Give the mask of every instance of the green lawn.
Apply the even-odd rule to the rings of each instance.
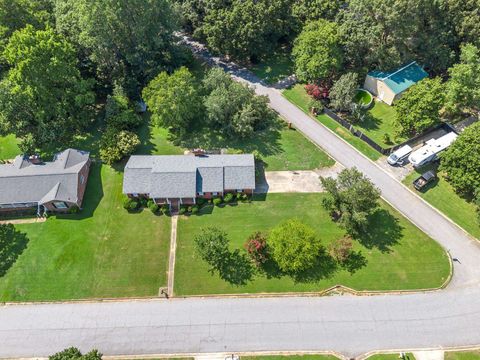
[[[367,115],[363,121],[355,125],[355,126],[382,147],[387,148],[395,144],[400,143],[406,139],[397,137],[395,134],[396,130],[395,119],[395,108],[379,101],[374,101],[372,107],[368,110]],[[391,143],[386,143],[384,137],[386,133],[390,136]]]
[[[310,354],[308,355],[276,355],[254,356],[241,356],[241,360],[297,360],[338,360],[338,358],[334,356],[330,355],[318,355]]]
[[[9,136],[0,137],[0,160],[3,160],[12,159],[20,153],[20,150],[18,146],[18,141],[15,136],[16,135],[7,135]]]
[[[372,148],[365,142],[351,134],[348,130],[326,115],[323,114],[316,117],[317,120],[349,143],[366,156],[375,161],[381,157],[381,154]],[[305,112],[308,113],[308,103],[311,99],[304,89],[304,85],[298,84],[291,88],[283,91],[284,97],[297,106]]]
[[[480,240],[480,226],[477,218],[476,207],[473,203],[469,202],[457,195],[451,186],[444,178],[442,173],[439,174],[438,181],[429,184],[425,190],[421,191],[416,191],[413,187],[412,182],[423,173],[433,168],[432,165],[412,172],[403,182],[428,202],[446,215],[468,232],[475,237]]]
[[[460,351],[458,352],[445,352],[445,360],[480,360],[480,351]]]
[[[175,293],[181,295],[272,292],[297,292],[320,291],[338,283],[360,290],[387,290],[433,288],[442,285],[448,276],[450,268],[447,256],[441,247],[386,204],[373,216],[370,235],[354,242],[354,250],[361,253],[351,265],[359,267],[353,274],[344,269],[336,268],[327,260],[294,281],[291,277],[283,275],[271,267],[256,275],[244,285],[233,285],[208,272],[208,266],[195,254],[193,240],[200,228],[208,226],[219,226],[227,232],[234,248],[242,248],[247,236],[256,231],[267,231],[281,222],[295,216],[315,228],[326,246],[334,240],[343,236],[345,232],[332,222],[321,204],[324,194],[269,194],[265,201],[255,201],[251,203],[212,209],[208,207],[204,208],[199,216],[182,217],[179,221],[175,278]],[[365,262],[366,266],[360,267]]]
[[[394,353],[396,354],[379,354],[368,357],[368,360],[399,360],[399,353]],[[415,360],[415,358],[413,354],[409,353],[407,353],[404,359],[407,360]]]
[[[157,296],[159,287],[166,285],[170,230],[170,217],[154,216],[148,211],[130,215],[122,207],[122,174],[107,166],[93,165],[89,177],[87,191],[84,200],[84,210],[77,215],[70,215],[51,217],[44,223],[16,225],[17,229],[27,234],[29,241],[26,249],[19,257],[15,263],[0,280],[0,301],[56,300],[101,297],[146,296]]]
[[[274,84],[286,77],[291,76],[294,72],[294,64],[289,51],[285,49],[281,49],[268,57],[262,60],[257,64],[253,64],[248,67],[250,71],[258,77],[263,80],[268,84]]]

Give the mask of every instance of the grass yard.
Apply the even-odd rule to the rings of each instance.
[[[425,172],[433,168],[432,166],[427,166],[422,169],[413,171],[403,182],[432,205],[442,212],[459,225],[473,236],[480,240],[480,226],[477,218],[476,207],[473,203],[468,202],[457,194],[451,186],[444,178],[442,173],[438,174],[438,180],[428,185],[426,189],[420,192],[414,189],[412,183],[416,178]]]
[[[480,351],[476,350],[478,351],[467,351],[449,352],[445,352],[445,360],[480,360]]]
[[[18,141],[15,136],[11,134],[11,135],[0,137],[0,160],[3,160],[12,159],[21,152],[18,146]]]
[[[289,51],[285,49],[281,49],[270,56],[266,58],[261,60],[259,64],[253,64],[248,67],[251,72],[264,81],[268,84],[274,84],[286,77],[291,76],[294,72],[294,64]]]
[[[253,356],[241,356],[241,360],[297,360],[338,360],[338,358],[334,356],[330,355],[322,355],[310,354],[308,355],[275,355]]]
[[[399,353],[394,353],[396,354],[379,354],[371,356],[366,359],[370,360],[399,360]],[[408,352],[404,358],[404,360],[415,360],[415,358],[413,354]]]
[[[221,279],[217,274],[212,275],[208,270],[208,266],[195,253],[193,239],[202,227],[219,226],[227,232],[233,248],[241,249],[248,236],[255,231],[267,231],[281,222],[296,216],[317,230],[325,246],[344,235],[344,231],[333,222],[321,205],[324,194],[269,194],[264,202],[260,199],[249,204],[242,204],[220,208],[205,207],[198,216],[183,217],[179,220],[175,277],[175,294],[182,295],[275,292],[316,292],[340,284],[360,290],[388,290],[434,288],[442,285],[449,275],[450,267],[447,256],[441,247],[386,204],[373,215],[371,235],[353,243],[357,255],[351,265],[358,269],[352,273],[343,268],[339,268],[327,260],[295,280],[282,274],[273,267],[257,274],[243,285],[234,285]]]
[[[396,137],[395,132],[396,132],[395,117],[395,108],[379,101],[374,101],[372,107],[368,111],[364,121],[357,124],[355,126],[382,147],[386,148],[399,143],[407,139]],[[386,143],[384,137],[387,133],[392,143]]]
[[[0,280],[0,301],[58,300],[100,297],[157,296],[159,287],[166,285],[170,231],[170,217],[154,216],[148,211],[130,215],[122,207],[122,174],[106,166],[94,165],[91,170],[84,202],[85,209],[80,214],[59,216],[50,218],[44,223],[16,225],[17,229],[26,233],[29,239],[27,247],[14,264]]]
[[[349,131],[325,114],[321,114],[315,118],[325,126],[331,130],[369,158],[375,161],[381,157],[381,154],[372,148],[366,143],[349,132]],[[283,96],[291,102],[307,113],[309,113],[308,104],[310,100],[309,96],[305,91],[303,85],[297,84],[291,88],[283,91]]]

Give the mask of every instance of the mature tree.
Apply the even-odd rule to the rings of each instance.
[[[142,86],[145,80],[150,79],[162,69],[170,69],[176,66],[175,52],[173,44],[173,32],[176,28],[174,14],[168,0],[123,0],[120,7],[118,0],[55,0],[55,10],[57,29],[75,43],[82,53],[86,54],[96,66],[100,77],[108,84],[113,84],[113,80],[122,79],[129,94],[135,93],[137,81]]]
[[[448,17],[454,25],[454,31],[457,37],[457,41],[460,43],[471,43],[480,48],[480,21],[477,20],[480,18],[480,0],[466,0],[462,1],[454,0],[445,0],[448,13]]]
[[[202,29],[210,49],[239,60],[248,60],[255,61],[275,48],[282,37],[288,36],[292,24],[290,12],[291,0],[234,0],[227,2],[218,0],[213,2],[206,12]]]
[[[307,24],[295,41],[292,53],[295,63],[295,72],[297,76],[301,81],[310,82],[316,82],[323,79],[329,79],[340,67],[342,63],[342,51],[336,23],[325,20],[318,20]]]
[[[293,2],[292,7],[292,11],[294,16],[298,19],[301,24],[305,23],[309,21],[315,21],[321,19],[334,20],[339,10],[346,4],[346,0],[298,0]]]
[[[13,265],[18,257],[23,251],[26,248],[28,241],[27,235],[15,229],[15,227],[11,224],[0,224],[0,277],[4,275],[9,268]]]
[[[335,109],[341,111],[347,111],[352,110],[353,106],[353,102],[356,92],[358,88],[358,74],[350,72],[343,75],[335,82],[331,89],[329,94],[331,102],[331,106]]]
[[[48,25],[52,24],[52,10],[53,8],[51,0],[0,0],[0,53],[2,52],[10,37],[14,31],[22,29],[28,24],[29,24],[38,29],[43,29]]]
[[[384,70],[388,70],[397,67],[413,58],[437,73],[443,71],[454,61],[454,52],[457,45],[453,30],[454,24],[446,10],[444,1],[428,0],[350,0],[347,5],[343,7],[338,18],[340,25],[340,32],[344,46],[347,62],[355,68],[362,69],[378,68]],[[408,15],[408,22],[404,17]]]
[[[441,157],[441,169],[445,171],[447,180],[451,183],[455,190],[469,197],[473,197],[480,187],[480,123],[477,122],[465,129],[448,149],[444,151]]]
[[[64,350],[53,355],[49,356],[49,360],[102,360],[102,354],[96,350],[92,350],[86,354],[82,354],[78,348],[72,347]]]
[[[105,108],[105,119],[108,127],[116,129],[117,131],[126,130],[133,130],[141,124],[142,120],[140,116],[136,112],[133,105],[128,98],[121,87],[116,86],[112,95],[108,95]]]
[[[288,273],[296,273],[304,271],[312,267],[320,254],[322,249],[322,245],[320,239],[312,228],[306,225],[297,219],[291,219],[279,225],[270,231],[267,241],[272,257],[278,265],[281,270]]]
[[[320,178],[322,185],[329,196],[323,200],[323,205],[342,226],[346,229],[348,234],[352,236],[357,236],[366,231],[368,224],[368,216],[377,208],[380,195],[380,191],[375,187],[371,181],[355,168],[342,170],[337,179],[331,178]]]
[[[449,71],[450,78],[446,84],[446,108],[451,112],[459,112],[463,110],[475,109],[480,110],[480,49],[471,44],[467,44],[462,47],[461,52],[460,63],[454,65]]]
[[[275,116],[273,112],[268,106],[268,98],[265,96],[255,96],[254,91],[246,85],[233,81],[229,75],[219,68],[215,68],[210,70],[203,81],[204,89],[206,95],[204,99],[204,104],[208,122],[213,128],[222,129],[226,135],[233,136],[246,137],[250,136],[256,131],[264,129],[272,122]]]
[[[229,240],[225,232],[216,227],[208,227],[201,229],[201,232],[194,237],[194,241],[197,252],[202,259],[210,265],[210,271],[221,271],[224,265],[225,259],[228,259],[230,254],[229,247]]]
[[[92,119],[91,110],[95,99],[92,91],[93,81],[82,79],[77,67],[77,62],[74,49],[63,37],[56,34],[52,29],[42,30],[35,30],[32,26],[28,26],[14,33],[4,51],[4,57],[11,68],[8,72],[6,77],[0,84],[0,124],[0,129],[14,133],[20,138],[29,137],[33,139],[32,147],[43,147],[61,142],[63,146],[70,141],[75,134],[89,124]]]
[[[420,133],[434,125],[440,121],[440,111],[443,107],[445,101],[444,88],[441,79],[437,77],[432,79],[428,78],[422,80],[407,90],[398,101],[395,106],[396,110],[396,122],[399,126],[399,133],[403,135],[409,136]]]
[[[191,74],[187,68],[182,67],[170,75],[165,72],[163,72],[153,79],[143,91],[143,96],[152,114],[153,121],[160,125],[171,129],[174,134],[179,135],[183,135],[193,123],[201,114],[201,98],[198,91],[195,77]]]
[[[105,163],[110,165],[124,158],[124,157],[132,154],[140,144],[139,138],[134,132],[124,130],[120,131],[114,128],[108,128],[102,137],[100,147],[100,157]]]

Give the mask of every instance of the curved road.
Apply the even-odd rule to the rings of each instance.
[[[370,177],[381,190],[383,197],[420,228],[444,246],[460,263],[454,262],[454,274],[451,284],[443,291],[402,295],[371,296],[254,298],[202,298],[48,304],[6,305],[0,308],[0,357],[22,357],[45,356],[71,345],[78,346],[85,350],[95,347],[107,355],[130,354],[265,351],[320,351],[333,350],[352,357],[374,350],[436,348],[480,345],[480,245],[442,215],[342,140],[286,100],[276,89],[264,86],[248,73],[233,66],[227,65],[234,75],[254,85],[257,93],[268,95],[274,109],[339,162],[348,167],[355,166]]]

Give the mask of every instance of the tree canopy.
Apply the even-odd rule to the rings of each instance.
[[[49,356],[49,360],[102,360],[102,354],[97,351],[98,350],[93,350],[83,355],[78,348],[72,347],[64,350],[53,355]]]
[[[343,56],[338,32],[338,28],[336,24],[322,19],[307,24],[295,41],[292,53],[295,63],[295,73],[301,81],[310,82],[317,82],[317,81],[331,78],[336,71],[340,68]]]
[[[445,150],[441,156],[441,169],[445,171],[447,180],[451,183],[455,190],[469,197],[473,197],[476,192],[480,191],[480,123],[477,122],[464,130],[447,150]]]
[[[268,236],[267,243],[269,247],[271,255],[281,270],[288,273],[296,273],[304,271],[314,266],[316,260],[320,255],[322,248],[321,240],[312,228],[306,225],[297,219],[292,219],[284,222],[271,230]]]
[[[398,101],[396,105],[396,122],[400,128],[398,133],[409,136],[417,134],[429,128],[440,121],[440,111],[444,104],[445,99],[444,92],[444,85],[439,77],[431,79],[426,78],[409,88]]]
[[[331,89],[329,94],[331,102],[330,103],[333,108],[340,111],[351,111],[353,106],[353,102],[356,92],[358,88],[358,75],[355,73],[346,73],[341,76],[334,84]]]
[[[132,96],[136,89],[157,74],[159,70],[172,69],[176,67],[176,58],[173,33],[176,28],[175,16],[169,1],[165,0],[123,0],[120,7],[117,0],[55,0],[55,12],[57,29],[79,48],[82,53],[86,54],[95,65],[100,79],[108,84],[112,85],[115,80],[123,81],[123,85]]]
[[[4,57],[10,67],[5,79],[0,83],[0,128],[5,132],[11,132],[21,138],[31,140],[22,142],[31,149],[45,146],[55,142],[69,143],[78,132],[92,121],[91,110],[95,100],[92,90],[94,84],[92,80],[82,78],[77,66],[76,54],[72,46],[61,36],[57,34],[50,28],[43,30],[36,30],[29,24],[24,29],[16,31],[11,37],[4,51]]]
[[[449,69],[449,73],[450,77],[446,84],[446,106],[449,111],[458,112],[465,110],[480,109],[480,49],[472,44],[467,44],[462,47],[461,51],[460,62]]]
[[[153,79],[143,91],[143,96],[152,114],[152,120],[159,125],[170,128],[173,133],[179,135],[184,134],[189,127],[193,124],[194,120],[198,119],[202,104],[195,78],[186,67],[181,67],[170,75],[166,72],[162,72]]]
[[[367,177],[355,168],[342,170],[336,179],[332,178],[320,178],[323,187],[329,196],[323,200],[323,204],[326,209],[331,212],[333,218],[338,220],[340,224],[344,227],[349,235],[353,236],[357,236],[366,231],[369,221],[368,217],[378,206],[378,201],[380,197],[380,192]]]

